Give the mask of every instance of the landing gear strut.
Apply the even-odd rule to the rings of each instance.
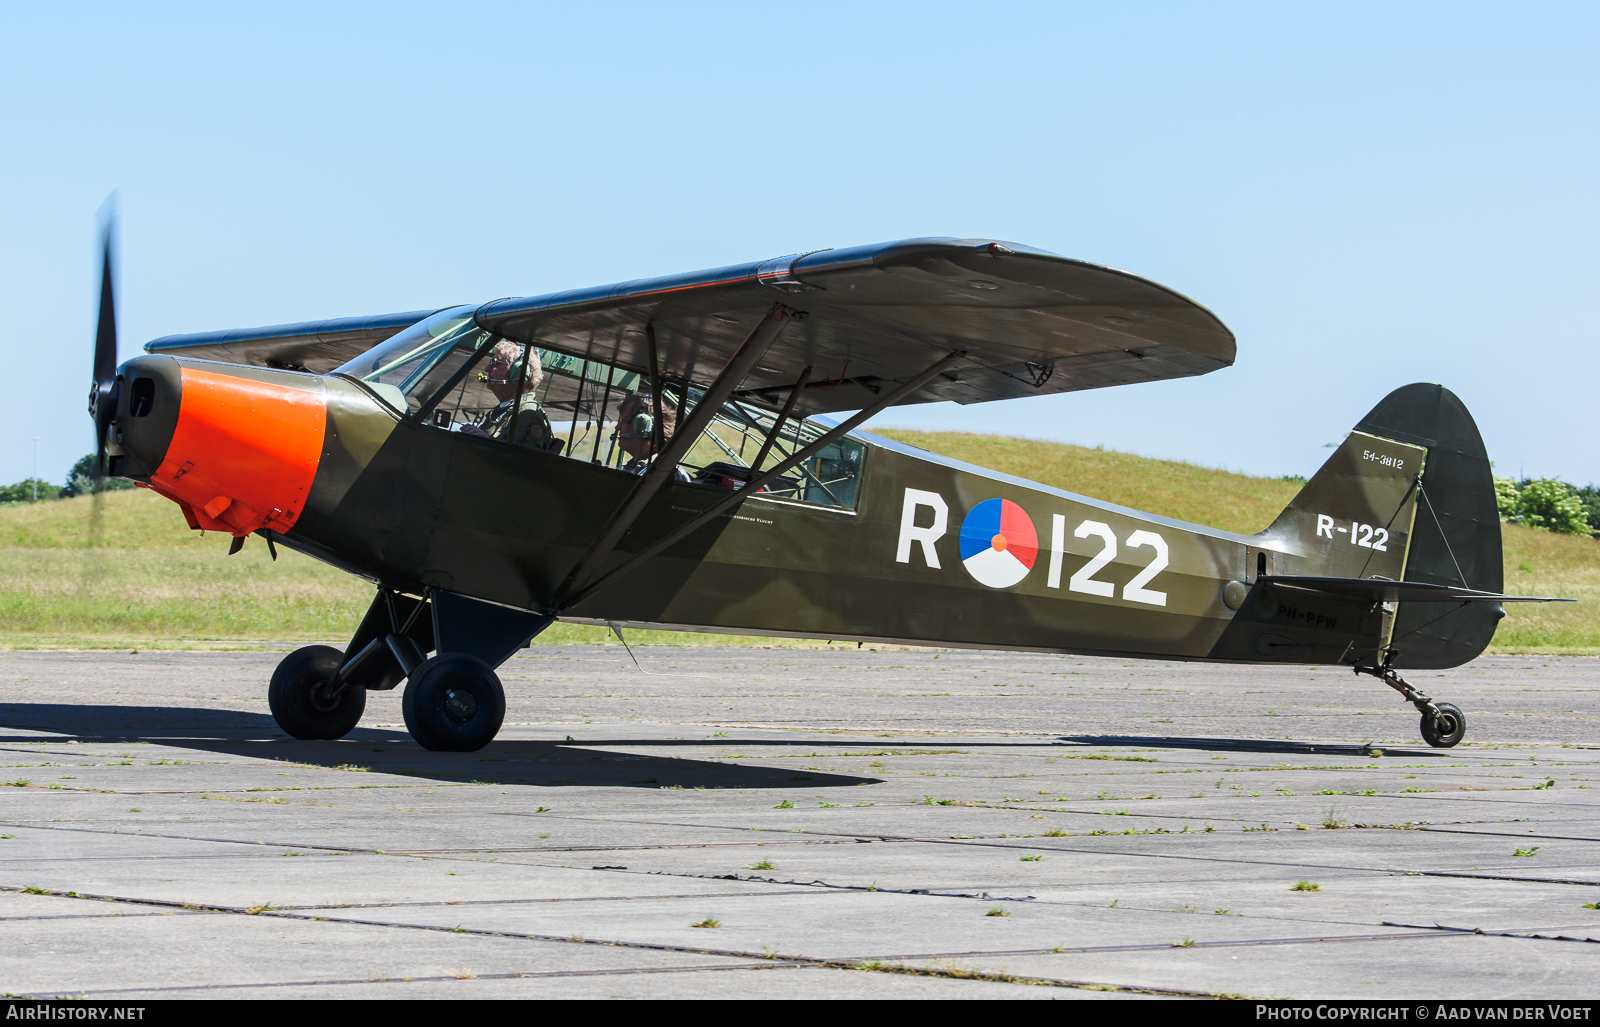
[[[1459,708],[1450,703],[1436,703],[1428,696],[1405,681],[1391,666],[1395,653],[1389,652],[1379,667],[1354,666],[1355,673],[1374,676],[1397,691],[1421,713],[1420,732],[1423,738],[1431,747],[1452,748],[1464,738],[1467,720]]]
[[[280,727],[293,738],[334,739],[347,735],[362,718],[368,691],[389,691],[406,681],[401,705],[407,727],[418,744],[432,751],[476,751],[491,742],[503,723],[506,707],[504,691],[494,669],[554,621],[552,617],[429,588],[420,598],[381,588],[344,654],[329,646],[309,646],[293,652],[280,663],[269,687],[269,706]]]

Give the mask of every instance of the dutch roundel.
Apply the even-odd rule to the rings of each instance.
[[[1008,500],[995,498],[980,503],[967,515],[961,527],[959,541],[963,565],[975,580],[991,588],[1005,588],[1019,583],[1033,567],[1038,553],[1038,540],[1033,522],[1020,506]]]

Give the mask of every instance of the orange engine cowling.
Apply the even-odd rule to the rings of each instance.
[[[164,458],[149,478],[148,487],[180,504],[191,527],[243,536],[262,528],[283,533],[292,527],[301,513],[320,462],[326,427],[326,401],[319,379],[301,376],[291,385],[181,366],[180,408]]]

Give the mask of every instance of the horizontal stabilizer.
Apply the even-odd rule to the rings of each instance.
[[[1266,585],[1342,596],[1379,602],[1571,602],[1578,600],[1553,597],[1507,595],[1454,586],[1410,581],[1396,581],[1383,579],[1277,575],[1259,577],[1259,581]]]

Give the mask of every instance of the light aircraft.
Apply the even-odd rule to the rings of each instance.
[[[428,750],[476,751],[497,735],[506,705],[496,668],[554,621],[641,627],[1125,657],[1344,666],[1386,682],[1421,712],[1421,734],[1432,746],[1454,746],[1466,732],[1463,713],[1412,688],[1401,669],[1458,667],[1484,650],[1512,596],[1503,595],[1500,525],[1486,450],[1464,405],[1441,385],[1409,384],[1380,400],[1270,526],[1253,536],[1178,522],[962,463],[857,430],[890,406],[950,400],[968,404],[1207,374],[1234,362],[1235,337],[1210,311],[1172,290],[1128,273],[1001,241],[929,238],[816,252],[589,289],[394,314],[158,338],[117,368],[110,239],[107,235],[90,407],[103,467],[175,502],[191,528],[228,533],[233,554],[252,533],[367,579],[377,594],[347,647],[307,646],[283,658],[267,689],[276,722],[294,738],[341,738],[358,723],[370,693],[400,686],[407,729]]]

